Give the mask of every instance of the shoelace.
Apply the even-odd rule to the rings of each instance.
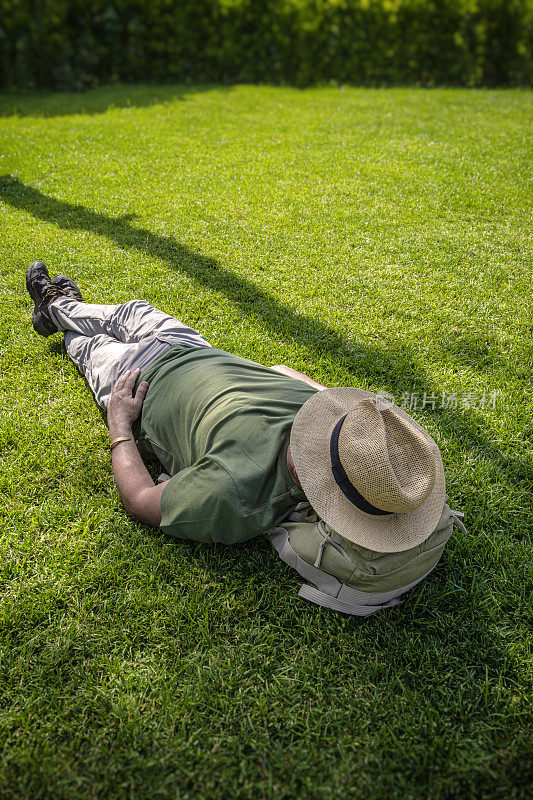
[[[53,284],[47,286],[42,295],[39,306],[46,305],[54,299],[61,296],[65,296],[61,289]]]

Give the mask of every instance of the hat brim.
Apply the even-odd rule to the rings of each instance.
[[[367,514],[352,504],[339,488],[333,475],[330,458],[330,441],[333,430],[338,421],[359,401],[366,398],[381,399],[370,391],[346,387],[319,390],[299,410],[293,423],[290,436],[290,447],[297,474],[307,498],[318,515],[339,534],[355,544],[377,552],[402,552],[420,544],[431,535],[441,516],[446,496],[444,471],[439,448],[429,434],[401,408],[393,404],[387,404],[425,436],[435,454],[436,476],[434,486],[430,494],[421,506],[409,513],[382,515]]]

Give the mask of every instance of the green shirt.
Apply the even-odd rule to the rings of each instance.
[[[206,542],[236,543],[262,534],[282,521],[305,496],[290,477],[286,461],[291,426],[298,409],[317,391],[303,382],[283,375],[254,362],[211,347],[193,348],[175,344],[148,366],[140,378],[150,384],[143,407],[140,429],[140,446],[154,453],[172,477],[163,489],[161,501],[163,531],[177,537]]]

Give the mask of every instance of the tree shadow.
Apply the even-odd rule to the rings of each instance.
[[[467,331],[461,331],[453,338],[449,338],[440,346],[447,361],[452,361],[460,365],[482,373],[507,367],[507,359],[499,344],[495,335],[488,331],[484,331],[481,336],[477,336]]]
[[[136,251],[157,259],[171,269],[186,275],[211,290],[223,295],[238,308],[244,317],[251,318],[273,337],[295,342],[311,360],[325,359],[350,373],[355,386],[370,382],[393,394],[398,394],[407,389],[420,395],[440,397],[442,391],[405,349],[394,340],[380,346],[348,341],[325,323],[294,310],[243,276],[233,273],[212,258],[193,251],[171,237],[133,226],[130,215],[114,217],[54,198],[10,175],[0,176],[0,199],[6,204],[31,214],[36,218],[51,223],[64,230],[83,230],[105,238],[122,248]],[[498,471],[498,481],[516,485],[521,482],[528,484],[533,480],[533,468],[518,456],[502,453],[491,441],[482,416],[470,410],[437,407],[429,412],[437,417],[441,432],[460,452],[468,451],[491,462]],[[402,386],[397,386],[401,375]],[[443,452],[446,465],[445,447]]]
[[[101,114],[116,108],[139,108],[185,100],[194,95],[208,91],[229,92],[234,88],[230,85],[201,84],[143,85],[106,86],[82,92],[21,92],[0,94],[0,117],[52,117],[77,114],[90,115]]]

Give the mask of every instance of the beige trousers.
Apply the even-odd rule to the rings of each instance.
[[[181,344],[190,347],[210,347],[206,339],[193,329],[142,300],[134,300],[118,305],[99,305],[80,302],[61,296],[50,305],[50,315],[59,329],[65,333],[65,344],[68,355],[84,375],[99,405],[105,409],[115,380],[127,369],[143,369],[169,347],[175,344]]]

